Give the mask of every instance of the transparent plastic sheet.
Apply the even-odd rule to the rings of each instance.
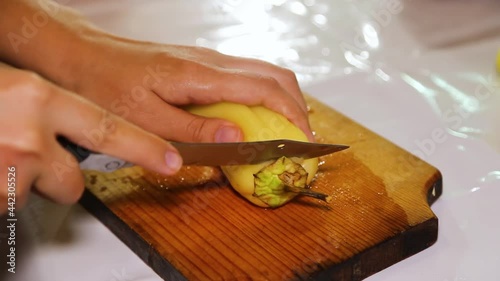
[[[497,201],[500,196],[500,79],[494,68],[495,57],[500,47],[500,2],[495,0],[462,1],[416,0],[397,1],[325,0],[247,0],[184,0],[154,1],[132,0],[94,1],[74,0],[65,2],[81,11],[98,25],[113,33],[137,39],[168,43],[205,46],[230,54],[263,59],[294,70],[305,91],[439,168],[444,176],[444,193],[433,208],[440,220],[439,240],[434,246],[373,276],[368,280],[499,280],[498,263],[500,227],[496,222],[499,209]],[[30,251],[35,254],[25,264],[32,272],[17,274],[13,280],[55,280],[54,276],[74,280],[159,280],[156,275],[99,223],[79,208],[74,208],[69,215],[66,207],[41,206],[36,203],[26,210],[27,221],[34,221],[29,231],[37,237],[37,232],[47,234],[36,241]],[[76,260],[81,264],[77,271],[86,266],[94,268],[92,277],[74,273],[76,267],[69,265]],[[445,131],[446,141],[434,141],[432,133],[437,130]],[[44,270],[51,263],[62,265],[50,271]],[[43,224],[50,218],[53,225]],[[42,210],[50,210],[41,216]]]
[[[445,57],[429,63],[417,63],[430,53],[443,51],[435,46],[446,46],[455,47],[491,37],[494,31],[500,32],[500,1],[473,1],[325,1],[311,0],[307,1],[219,1],[210,9],[218,15],[218,23],[197,38],[196,43],[228,54],[254,57],[272,62],[295,71],[300,82],[304,85],[333,77],[341,77],[357,72],[367,72],[383,80],[402,79],[427,100],[434,110],[447,125],[450,134],[482,138],[500,150],[500,116],[497,110],[500,106],[499,94],[500,82],[494,71],[495,52],[487,54],[489,63],[477,72],[457,65],[443,69],[439,64],[451,64]],[[449,112],[451,107],[463,120],[459,121]],[[392,78],[387,74],[384,68],[392,68]],[[481,122],[483,117],[493,122]],[[447,14],[446,21],[440,15]],[[401,57],[407,60],[402,62]]]

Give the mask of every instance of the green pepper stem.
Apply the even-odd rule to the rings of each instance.
[[[279,207],[299,194],[319,199],[328,202],[332,199],[330,196],[310,190],[307,185],[308,174],[304,167],[290,159],[283,156],[254,174],[254,195],[271,207]]]
[[[330,202],[332,198],[328,195],[323,193],[316,192],[306,188],[303,188],[289,185],[285,185],[285,187],[286,191],[300,194],[306,196],[322,200],[326,202]]]

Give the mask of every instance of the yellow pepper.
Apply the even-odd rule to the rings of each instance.
[[[316,193],[306,188],[316,174],[318,167],[318,158],[307,159],[283,157],[277,160],[250,165],[223,166],[221,169],[234,189],[244,197],[254,204],[263,207],[278,207],[288,202],[298,194],[302,194],[326,200],[326,195]],[[224,119],[235,123],[242,129],[244,136],[244,141],[258,141],[278,139],[288,139],[300,141],[309,141],[302,131],[283,116],[262,106],[249,106],[232,103],[223,102],[210,105],[191,106],[186,109],[193,114],[207,117]]]
[[[496,68],[498,73],[500,74],[500,50],[499,48],[496,58]]]

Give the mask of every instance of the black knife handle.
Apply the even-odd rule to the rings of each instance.
[[[79,163],[80,162],[81,162],[88,158],[93,152],[83,147],[77,145],[67,139],[67,138],[60,136],[58,137],[57,138],[58,142],[68,151],[74,156],[75,156]]]

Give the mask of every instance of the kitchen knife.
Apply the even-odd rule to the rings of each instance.
[[[298,157],[307,159],[329,154],[343,150],[349,147],[345,145],[333,144],[313,143],[282,139],[276,140],[249,142],[227,143],[200,143],[170,142],[179,152],[183,159],[184,165],[222,166],[231,165],[254,164],[269,160],[276,159],[282,156],[291,157]],[[94,153],[73,144],[64,139],[60,139],[61,144],[78,158],[81,169],[89,169],[110,172],[120,168],[133,165],[120,159],[106,155]]]

